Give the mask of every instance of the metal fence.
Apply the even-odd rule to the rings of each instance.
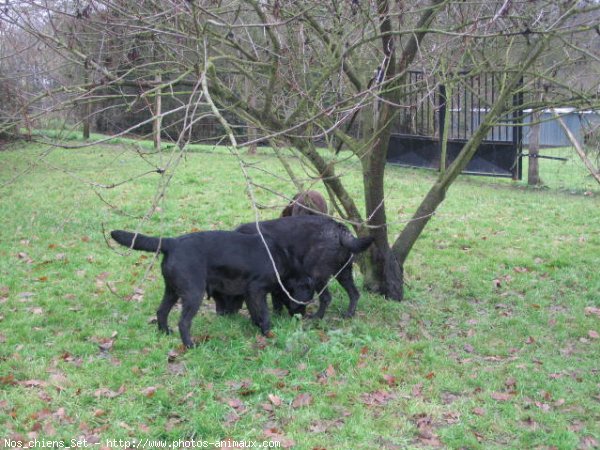
[[[560,147],[572,145],[559,122],[555,118],[554,113],[559,114],[562,119],[573,134],[580,143],[585,143],[592,132],[600,127],[600,112],[594,111],[577,111],[571,108],[558,108],[553,111],[543,111],[540,115],[540,146],[547,147]],[[528,146],[530,136],[531,128],[526,124],[531,123],[531,110],[525,110],[523,140],[524,145]]]
[[[448,124],[447,166],[455,159],[464,145],[485,119],[490,107],[497,99],[499,83],[498,74],[484,73],[473,76],[462,74],[460,80],[451,86],[437,83],[420,72],[410,72],[406,90],[403,94],[404,106],[400,106],[399,118],[394,128],[388,151],[388,162],[409,166],[439,169],[441,162],[441,137],[444,132],[444,125]],[[493,126],[464,171],[466,173],[493,176],[521,178],[521,174],[522,114],[518,107],[523,103],[522,93],[514,95],[513,104],[517,107],[513,113],[502,118]]]

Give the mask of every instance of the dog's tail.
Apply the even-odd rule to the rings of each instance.
[[[122,230],[111,230],[111,236],[115,241],[124,246],[137,250],[152,252],[156,252],[160,250],[162,252],[168,251],[171,248],[173,240],[170,238],[160,238],[147,236],[139,233],[135,233]]]
[[[363,252],[371,245],[374,240],[372,236],[357,238],[355,238],[345,226],[342,226],[341,229],[340,241],[343,247],[349,250],[354,254]]]

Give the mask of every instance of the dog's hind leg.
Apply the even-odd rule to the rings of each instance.
[[[352,267],[353,266],[349,265],[340,272],[336,277],[338,281],[347,293],[349,297],[349,304],[347,312],[343,315],[346,317],[353,317],[356,311],[357,305],[360,295],[360,294],[354,282],[352,271]]]
[[[181,295],[182,303],[182,313],[178,324],[180,333],[180,336],[183,343],[187,348],[193,348],[194,344],[191,338],[191,324],[194,317],[198,311],[203,298],[205,289],[195,289],[187,291]]]
[[[272,336],[269,312],[266,301],[266,292],[250,292],[247,298],[247,306],[253,323],[259,327],[263,335],[268,337]]]
[[[230,315],[238,313],[242,306],[244,302],[244,296],[231,296],[222,294],[218,292],[213,292],[212,297],[215,302],[217,315]]]
[[[172,332],[168,326],[168,316],[172,308],[178,300],[178,296],[174,290],[167,284],[165,284],[165,289],[163,298],[161,303],[157,311],[157,321],[159,330],[169,335]]]

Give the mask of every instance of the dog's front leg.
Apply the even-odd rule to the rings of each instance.
[[[253,322],[256,325],[260,328],[263,335],[268,337],[272,337],[269,311],[266,300],[266,292],[262,291],[256,291],[248,293],[247,304],[250,315]]]
[[[325,283],[317,283],[316,288],[318,292],[322,292],[319,295],[319,308],[316,313],[310,315],[309,318],[315,318],[322,319],[328,307],[331,302],[332,298],[331,294],[327,288]]]
[[[283,308],[286,302],[286,297],[285,299],[286,294],[282,291],[280,287],[276,287],[271,293],[271,297],[273,309],[273,312],[277,314],[282,314]]]

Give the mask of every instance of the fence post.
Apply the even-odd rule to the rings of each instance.
[[[524,99],[523,90],[523,85],[524,79],[521,77],[517,86],[518,90],[513,96],[513,106],[516,108],[513,110],[512,125],[512,135],[513,145],[515,152],[515,164],[512,171],[512,180],[522,180],[522,156],[523,118],[523,105]]]

